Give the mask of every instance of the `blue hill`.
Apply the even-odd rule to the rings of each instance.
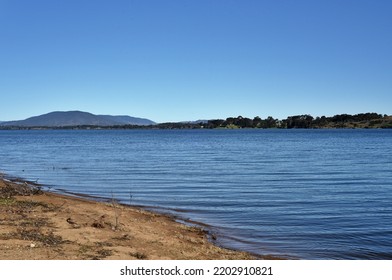
[[[91,113],[79,111],[55,111],[57,112],[52,112],[42,115],[31,117],[24,120],[4,122],[0,123],[0,126],[8,126],[31,127],[35,127],[39,126],[44,127],[54,127],[77,126],[83,125],[102,126],[130,125],[151,125],[156,123],[148,119],[126,116],[97,115]]]

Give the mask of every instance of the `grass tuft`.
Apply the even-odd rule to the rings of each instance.
[[[147,259],[147,255],[143,253],[137,252],[135,253],[129,253],[129,255],[136,258],[137,259],[142,260]]]

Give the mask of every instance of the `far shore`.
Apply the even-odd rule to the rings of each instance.
[[[124,260],[129,259],[139,260],[144,259],[154,260],[163,259],[181,260],[185,259],[196,260],[228,260],[275,259],[270,256],[254,256],[248,253],[222,248],[211,243],[205,230],[196,226],[188,226],[175,221],[173,217],[148,211],[138,208],[119,205],[114,201],[104,203],[71,196],[42,191],[40,187],[21,181],[6,180],[0,174],[0,260],[10,259],[21,260],[65,260],[72,259],[77,260],[100,259]]]

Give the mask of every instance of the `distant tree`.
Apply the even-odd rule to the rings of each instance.
[[[209,120],[205,126],[207,128],[214,128],[221,127],[224,122],[225,121],[221,119],[217,119],[215,120]]]
[[[280,121],[280,126],[279,127],[284,129],[287,128],[288,128],[288,118],[286,119],[284,119]]]
[[[253,120],[253,127],[258,128],[260,128],[262,123],[262,119],[258,116],[256,116]]]
[[[267,128],[275,128],[277,125],[277,120],[275,119],[271,116],[269,116],[266,120],[266,124]]]
[[[236,125],[239,127],[244,128],[249,128],[253,127],[253,123],[252,119],[241,117],[243,116],[239,116],[234,123]]]
[[[314,119],[313,122],[313,127],[321,128],[326,126],[328,123],[328,119],[324,116],[320,117],[316,117],[315,121]]]
[[[231,117],[228,118],[224,121],[223,126],[233,125],[236,120],[235,118]]]
[[[286,119],[287,124],[287,128],[310,128],[312,127],[313,117],[310,115],[298,115],[296,116],[291,116]]]

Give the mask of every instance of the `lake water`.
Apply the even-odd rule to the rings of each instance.
[[[114,197],[124,203],[147,206],[165,212],[173,213],[183,218],[210,225],[210,229],[217,237],[216,242],[220,245],[264,255],[269,254],[291,258],[310,259],[392,259],[392,130],[117,130],[87,131],[46,130],[42,131],[0,131],[0,171],[9,175],[21,177],[47,185],[53,189],[108,198]]]

